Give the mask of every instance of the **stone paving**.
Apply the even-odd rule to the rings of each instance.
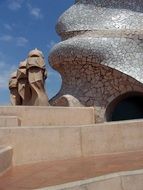
[[[93,157],[80,158],[76,158],[68,160],[57,161],[47,162],[43,162],[29,165],[17,166],[8,171],[4,176],[0,177],[0,190],[28,190],[37,188],[41,188],[65,183],[80,180],[82,180],[115,172],[132,170],[143,169],[143,151],[135,151],[137,152],[132,152],[116,154],[108,155],[104,155]]]

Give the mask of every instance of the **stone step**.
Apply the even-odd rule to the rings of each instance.
[[[17,116],[0,116],[0,127],[15,127],[20,126],[20,121]]]
[[[12,159],[13,151],[12,147],[8,146],[0,146],[0,176],[2,176],[7,170],[8,172],[8,170],[12,165]]]

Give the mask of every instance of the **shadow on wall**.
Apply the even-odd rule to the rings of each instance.
[[[111,102],[107,108],[106,113],[106,120],[109,121],[117,121],[124,120],[139,119],[143,118],[143,93],[135,92],[129,92],[122,95],[121,95]]]

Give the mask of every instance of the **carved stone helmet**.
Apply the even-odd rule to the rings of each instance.
[[[27,62],[27,60],[23,60],[25,61],[20,62],[19,67],[17,71],[17,78],[18,80],[22,78],[27,78],[26,72],[27,74],[26,70]]]
[[[12,73],[11,76],[10,80],[9,81],[9,89],[16,88],[17,88],[17,71],[16,71]]]
[[[36,49],[30,51],[28,55],[27,62],[27,69],[30,69],[32,67],[37,67],[43,69],[44,73],[43,72],[44,76],[44,80],[45,79],[47,78],[47,74],[46,67],[44,60],[44,56],[42,52],[43,51],[41,51],[36,48]]]
[[[35,50],[30,51],[28,55],[27,62],[27,69],[31,68],[32,67],[37,67],[45,70],[45,66],[44,57],[43,53],[39,50],[37,49],[33,49]]]
[[[30,51],[28,55],[28,57],[42,57],[44,60],[44,56],[42,52],[43,51],[41,51],[36,48],[35,49]]]

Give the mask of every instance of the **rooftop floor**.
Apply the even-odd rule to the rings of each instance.
[[[116,154],[108,155],[97,156],[93,157],[79,158],[72,159],[59,161],[45,162],[14,167],[11,169],[4,175],[0,179],[0,190],[27,190],[46,187],[65,183],[79,180],[86,179],[102,175],[115,172],[133,170],[139,169],[143,169],[143,151],[135,151],[137,152],[132,152]]]

